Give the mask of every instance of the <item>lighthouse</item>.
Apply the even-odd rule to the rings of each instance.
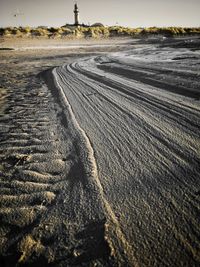
[[[74,25],[77,26],[79,25],[79,12],[77,4],[77,2],[74,6],[74,15],[75,21]]]

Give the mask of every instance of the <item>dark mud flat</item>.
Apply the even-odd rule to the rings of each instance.
[[[1,51],[0,129],[0,266],[121,266],[199,266],[200,262],[199,213],[200,179],[200,138],[199,69],[200,55],[198,51],[198,38],[183,39],[142,40],[128,41],[127,45],[89,48],[42,50],[36,49],[25,52],[20,42],[20,51]]]

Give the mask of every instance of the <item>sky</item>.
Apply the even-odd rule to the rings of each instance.
[[[155,26],[159,27],[168,26],[200,27],[200,0],[76,0],[80,13],[80,23],[91,24],[98,22],[100,22],[106,25],[116,25],[134,27],[144,27]],[[74,0],[0,0],[0,27],[15,26],[51,26],[56,27],[65,25],[67,23],[74,23],[73,7],[75,2]]]

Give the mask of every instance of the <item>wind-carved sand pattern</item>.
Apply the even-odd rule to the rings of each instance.
[[[199,38],[193,48],[184,49],[186,42],[177,40],[165,40],[159,45],[147,40],[146,44],[129,45],[128,49],[119,53],[92,53],[80,54],[68,54],[58,51],[40,51],[36,56],[34,51],[23,51],[3,52],[1,61],[0,118],[0,206],[0,266],[6,266],[135,266],[200,266],[199,217],[200,146],[199,139],[200,115],[199,98]]]
[[[92,178],[97,181],[99,191],[105,207],[105,212],[110,230],[108,236],[112,247],[124,252],[131,266],[199,266],[200,259],[199,248],[199,168],[200,164],[199,151],[200,146],[199,139],[200,112],[199,101],[199,64],[200,56],[198,51],[157,47],[151,45],[146,47],[140,47],[123,52],[85,58],[56,68],[53,73],[63,97],[67,99],[74,114],[70,121],[75,117],[78,123],[90,139],[98,167],[98,175]],[[177,57],[181,58],[177,63]]]
[[[74,137],[75,135],[77,139],[77,149],[79,152],[81,164],[84,170],[86,182],[90,188],[90,195],[93,189],[97,192],[96,194],[97,200],[99,196],[101,201],[98,206],[103,206],[105,213],[106,218],[109,223],[107,225],[109,231],[108,232],[106,238],[111,250],[113,255],[115,255],[118,261],[118,265],[121,266],[122,262],[127,266],[130,265],[138,266],[138,265],[131,247],[124,236],[121,230],[117,219],[110,205],[106,199],[104,195],[103,188],[100,182],[98,175],[97,165],[92,146],[88,137],[84,130],[81,127],[77,120],[70,104],[63,89],[63,76],[59,74],[58,68],[54,68],[52,72],[54,79],[54,83],[57,88],[58,89],[61,101],[61,106],[63,106],[69,123],[71,124],[71,128]]]
[[[114,257],[111,245],[107,239],[108,226],[106,220],[104,209],[98,189],[93,181],[88,181],[90,169],[86,169],[82,162],[80,146],[77,134],[74,135],[73,131],[63,111],[62,107],[55,103],[59,101],[55,94],[55,100],[47,86],[37,77],[32,76],[25,82],[18,82],[14,89],[6,79],[1,81],[9,88],[6,108],[0,118],[1,153],[0,160],[0,181],[1,185],[0,192],[0,252],[1,256],[0,261],[1,266],[16,266],[16,264],[24,266],[79,266],[85,263],[85,266],[109,266],[114,264]],[[84,146],[82,152],[84,153]]]

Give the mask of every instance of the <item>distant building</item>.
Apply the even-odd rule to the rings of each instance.
[[[79,25],[79,12],[77,4],[75,4],[74,7],[74,16],[75,22],[74,20],[74,25],[77,26]]]
[[[79,9],[77,3],[75,3],[74,8],[74,24],[70,24],[68,23],[63,26],[63,27],[67,27],[71,29],[75,29],[77,26],[86,27],[86,28],[89,27],[103,27],[105,26],[101,23],[95,23],[90,26],[88,22],[88,25],[83,23],[81,24],[80,25],[79,18]]]
[[[105,26],[101,23],[98,22],[93,24],[92,23],[91,27],[103,27]]]

